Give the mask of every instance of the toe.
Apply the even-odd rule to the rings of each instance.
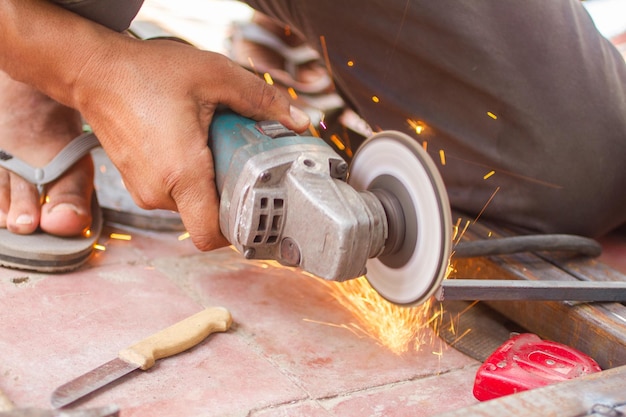
[[[93,190],[93,167],[91,158],[87,155],[66,172],[64,176],[47,187],[47,195],[46,200],[42,207],[40,223],[42,230],[48,233],[60,236],[74,236],[79,235],[89,228],[92,220],[90,207]]]
[[[19,234],[29,234],[35,231],[38,227],[40,214],[39,205],[39,196],[35,186],[15,174],[9,174],[10,201],[10,205],[8,209],[6,221],[6,226],[9,231]],[[6,187],[3,192],[6,199]]]

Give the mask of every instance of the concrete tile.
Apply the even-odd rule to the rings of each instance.
[[[144,372],[140,371],[89,401],[86,405],[101,405],[109,403],[117,403],[123,410],[123,417],[135,416],[139,417],[152,416],[191,416],[198,417],[229,416],[247,416],[251,409],[302,400],[307,395],[292,384],[290,380],[275,369],[269,362],[250,351],[248,344],[234,333],[229,333],[212,335],[197,347],[181,355],[160,361],[154,368]]]
[[[48,275],[34,274],[22,275],[22,281],[15,283],[11,278],[0,280],[0,315],[3,319],[0,323],[0,384],[18,405],[49,406],[49,396],[57,386],[116,356],[119,350],[202,309],[200,305],[188,297],[163,275],[151,268],[123,264],[97,268],[89,268],[70,274]]]
[[[34,274],[26,275],[18,285],[13,282],[10,274],[0,282],[0,314],[4,319],[0,324],[0,376],[0,385],[17,404],[49,408],[49,396],[56,387],[116,357],[118,351],[202,309],[201,305],[190,298],[173,282],[153,268],[119,263],[102,267],[90,268],[71,274],[50,276]],[[244,338],[238,337],[236,327],[226,334],[216,334],[188,352],[160,361],[149,371],[137,371],[78,404],[82,406],[95,406],[115,403],[124,410],[123,416],[182,415],[206,416],[225,415],[247,415],[250,409],[304,399],[306,394],[264,357],[256,353]]]
[[[253,411],[250,415],[250,417],[328,417],[334,415],[316,401],[312,400],[307,400],[307,401],[290,404],[282,404],[270,407],[257,411]]]
[[[430,377],[362,391],[348,396],[321,401],[321,405],[327,409],[331,415],[345,417],[380,417],[384,416],[403,417],[425,417],[468,406],[478,402],[472,395],[473,379],[478,366],[471,366],[464,369],[450,372],[442,375]]]
[[[396,355],[370,338],[346,329],[345,325],[355,319],[335,301],[326,288],[315,279],[293,271],[243,260],[241,255],[227,249],[184,259],[156,260],[155,267],[172,278],[187,280],[182,286],[189,286],[198,294],[203,303],[215,303],[227,306],[232,311],[238,327],[237,333],[248,340],[263,355],[314,399],[431,375],[466,366],[476,362],[452,349],[448,349],[441,355],[433,354],[433,350],[439,352],[440,346],[425,346],[419,351]]]
[[[252,413],[251,417],[326,417],[330,416],[345,417],[381,417],[385,416],[402,417],[425,417],[469,406],[479,402],[472,396],[473,380],[478,366],[476,365],[441,375],[365,389],[360,391],[324,399],[303,401],[292,404],[285,404],[271,407]]]

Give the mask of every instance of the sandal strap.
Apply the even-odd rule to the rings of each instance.
[[[34,167],[5,151],[0,149],[0,166],[15,173],[29,182],[36,185],[40,195],[43,194],[43,189],[45,185],[57,179],[75,163],[94,148],[100,146],[99,141],[93,133],[84,133],[74,139],[65,147],[44,167]]]
[[[271,49],[282,56],[289,65],[296,66],[319,59],[320,57],[317,51],[305,44],[295,47],[290,47],[277,36],[257,24],[247,22],[238,25],[239,33],[242,38],[266,47]]]

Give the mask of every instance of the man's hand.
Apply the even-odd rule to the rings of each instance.
[[[115,32],[43,0],[1,0],[0,5],[0,68],[17,80],[33,86],[58,102],[79,110],[92,127],[110,158],[120,171],[132,196],[141,207],[178,210],[197,248],[207,250],[227,243],[219,231],[218,198],[215,186],[212,156],[207,146],[208,130],[215,109],[221,104],[244,116],[260,120],[278,120],[290,129],[300,132],[308,128],[308,119],[302,112],[291,109],[287,99],[276,89],[219,54],[202,51],[185,44],[169,40],[141,41]]]
[[[140,41],[119,37],[116,44],[106,45],[108,52],[95,55],[84,66],[75,84],[77,107],[92,127],[110,158],[121,172],[127,187],[137,204],[146,209],[160,208],[179,211],[195,245],[203,251],[227,244],[219,229],[219,200],[215,186],[212,156],[207,144],[209,126],[215,110],[220,103],[244,116],[259,120],[278,120],[290,129],[301,132],[307,128],[309,121],[303,113],[290,108],[288,100],[276,89],[221,55],[204,51],[170,40]]]

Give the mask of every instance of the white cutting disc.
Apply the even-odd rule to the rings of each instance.
[[[353,158],[348,179],[349,184],[359,191],[382,189],[394,195],[399,201],[404,213],[405,235],[400,252],[389,254],[370,259],[367,263],[367,279],[375,290],[383,297],[396,304],[418,304],[427,300],[441,284],[446,274],[450,255],[452,226],[449,201],[443,181],[433,161],[423,148],[413,139],[404,133],[393,131],[385,131],[374,135],[363,143]]]

